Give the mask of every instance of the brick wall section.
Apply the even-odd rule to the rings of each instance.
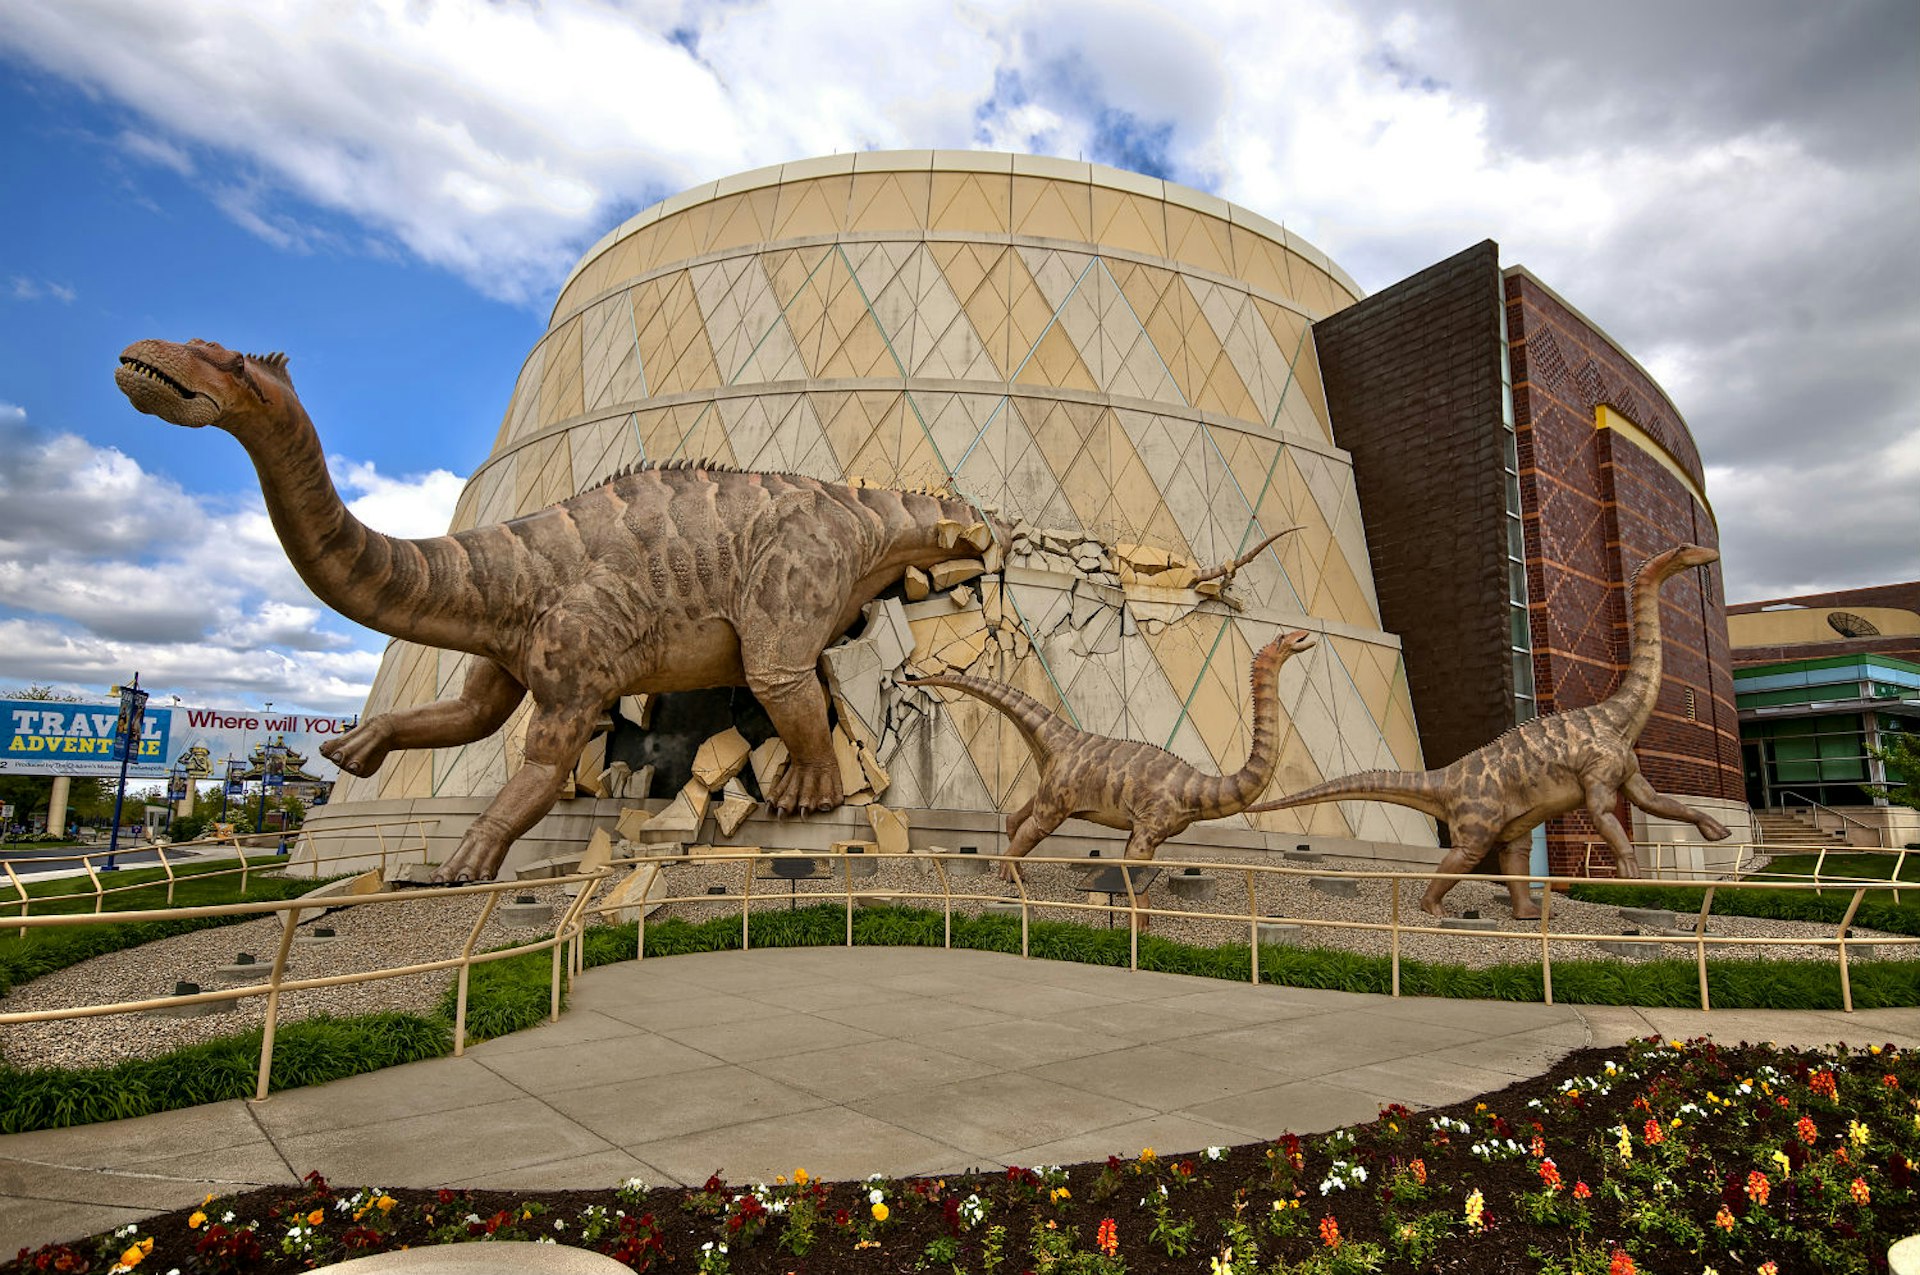
[[[1630,633],[1626,581],[1643,558],[1684,540],[1717,548],[1717,529],[1682,482],[1637,445],[1595,426],[1595,408],[1609,405],[1664,445],[1671,457],[1704,488],[1698,454],[1681,418],[1651,379],[1584,320],[1523,274],[1510,273],[1505,288],[1527,540],[1537,692],[1542,713],[1589,705],[1611,694],[1626,666]],[[1744,799],[1720,563],[1670,581],[1663,593],[1664,678],[1655,714],[1637,746],[1643,773],[1656,788],[1670,795]],[[1584,812],[1549,822],[1549,866],[1557,874],[1578,872],[1596,832]],[[1623,802],[1617,814],[1631,828],[1631,814]]]
[[[1920,663],[1920,637],[1896,636],[1843,639],[1836,634],[1833,642],[1743,647],[1733,650],[1734,667],[1741,668],[1790,660],[1822,658],[1847,654],[1880,654]],[[1810,608],[1843,611],[1860,607],[1888,607],[1920,612],[1920,582],[1909,582],[1734,604],[1728,606],[1728,614],[1749,614],[1780,603]]]
[[[1501,287],[1497,245],[1486,240],[1314,325],[1314,336],[1337,444],[1351,453],[1384,630],[1400,635],[1424,758],[1428,766],[1439,767],[1486,743],[1513,724],[1512,675],[1508,653],[1498,328]]]

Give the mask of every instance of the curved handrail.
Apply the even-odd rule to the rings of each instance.
[[[559,1019],[561,948],[575,945],[569,968],[578,968],[584,918],[597,890],[611,870],[604,867],[542,881],[543,886],[581,887],[546,937],[488,952],[474,953],[476,941],[501,892],[526,890],[527,883],[513,880],[331,897],[328,908],[400,905],[435,899],[484,896],[483,908],[457,955],[346,974],[290,979],[284,975],[299,914],[314,909],[313,901],[301,898],[103,913],[49,914],[21,917],[16,922],[22,929],[210,917],[281,915],[284,921],[275,958],[266,982],[172,996],[68,1006],[47,1010],[0,1012],[0,1026],[76,1019],[267,996],[267,1008],[254,1101],[267,1100],[273,1051],[282,993],[388,979],[457,968],[454,1055],[464,1054],[468,977],[472,966],[541,950],[553,951],[549,1021]]]

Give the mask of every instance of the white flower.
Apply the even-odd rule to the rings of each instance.
[[[221,1217],[221,1222],[225,1224],[231,1224],[235,1222],[236,1218],[236,1214],[232,1211],[228,1210]]]
[[[554,1223],[554,1230],[563,1231],[567,1228],[564,1220],[556,1219]]]
[[[1227,1153],[1228,1148],[1224,1146],[1208,1146],[1205,1150],[1206,1158],[1211,1161],[1218,1161],[1224,1159]]]
[[[870,1190],[868,1196],[870,1203],[877,1204],[882,1203],[885,1198],[885,1192],[881,1189],[877,1187]]]

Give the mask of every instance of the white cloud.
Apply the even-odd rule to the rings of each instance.
[[[8,291],[13,299],[21,301],[54,300],[64,304],[70,304],[77,299],[77,291],[72,287],[55,281],[14,276],[7,280]]]
[[[359,711],[387,639],[341,619],[319,603],[291,569],[257,490],[209,498],[191,493],[120,452],[69,434],[49,436],[32,431],[21,408],[0,402],[0,498],[9,512],[0,532],[0,683],[55,682],[93,693],[139,669],[145,685],[195,703],[235,703],[269,698],[290,707],[342,713]],[[441,469],[412,479],[386,476],[371,463],[336,458],[340,486],[354,497],[348,506],[377,529],[407,537],[443,533],[463,480]]]
[[[852,0],[848,3],[555,0],[533,4],[198,0],[67,0],[0,8],[0,44],[92,88],[137,117],[119,138],[123,152],[174,172],[194,172],[226,215],[286,251],[403,251],[455,273],[484,293],[542,307],[581,249],[636,206],[700,181],[764,164],[853,148],[991,145],[1154,168],[1282,220],[1375,289],[1488,236],[1569,298],[1660,375],[1728,490],[1717,495],[1732,588],[1768,579],[1767,509],[1798,508],[1807,552],[1869,579],[1911,574],[1911,555],[1887,547],[1920,540],[1920,513],[1889,507],[1890,541],[1844,537],[1858,489],[1893,471],[1889,453],[1915,434],[1920,255],[1909,210],[1920,204],[1920,141],[1910,5],[1870,0],[1828,14],[1788,0],[1621,1],[1572,39],[1559,11],[1469,0],[1183,0]],[[408,502],[369,486],[352,496],[373,522],[412,515]]]

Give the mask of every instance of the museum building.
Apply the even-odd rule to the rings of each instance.
[[[944,486],[1032,531],[1030,547],[965,591],[903,603],[915,661],[1012,682],[1087,730],[1154,742],[1207,770],[1235,770],[1248,754],[1251,655],[1280,632],[1305,627],[1320,641],[1282,669],[1278,794],[1358,770],[1447,762],[1530,714],[1604,697],[1625,661],[1624,579],[1639,556],[1681,539],[1715,543],[1696,452],[1660,389],[1592,325],[1486,243],[1370,299],[1323,252],[1268,219],[1198,191],[1098,165],[980,152],[860,152],[721,178],[640,212],[588,251],[563,286],[547,330],[526,359],[490,456],[465,485],[453,530],[530,514],[635,463],[686,459],[886,485]],[[866,799],[907,814],[914,842],[999,849],[1001,814],[1032,795],[1035,774],[1023,740],[999,714],[969,699],[930,709],[890,687],[869,731],[884,779]],[[1653,783],[1745,829],[1718,568],[1668,585],[1668,682],[1641,754]],[[325,821],[419,814],[454,839],[519,762],[525,707],[496,736],[462,748],[395,754],[375,777],[341,779]],[[1422,863],[1439,856],[1433,821],[1398,806],[1345,802],[1195,826],[1168,849],[1293,844]],[[653,797],[677,790],[703,737],[736,722],[753,742],[769,731],[746,690],[661,696],[645,739],[618,724],[607,755],[654,765]],[[392,642],[365,708],[369,714],[452,695],[468,656]],[[1203,567],[1228,560],[1280,529],[1295,529],[1240,570],[1226,598],[1159,586],[1126,569],[1125,553]],[[830,814],[745,824],[733,843],[820,847],[868,825],[857,804]],[[538,857],[624,803],[589,797],[560,804],[508,860]],[[1056,835],[1062,849],[1118,847],[1118,834],[1071,821]],[[1421,417],[1367,386],[1399,376],[1404,397],[1453,406]],[[1571,821],[1555,830],[1562,869],[1583,832]],[[1417,312],[1437,306],[1453,319],[1429,333]]]

